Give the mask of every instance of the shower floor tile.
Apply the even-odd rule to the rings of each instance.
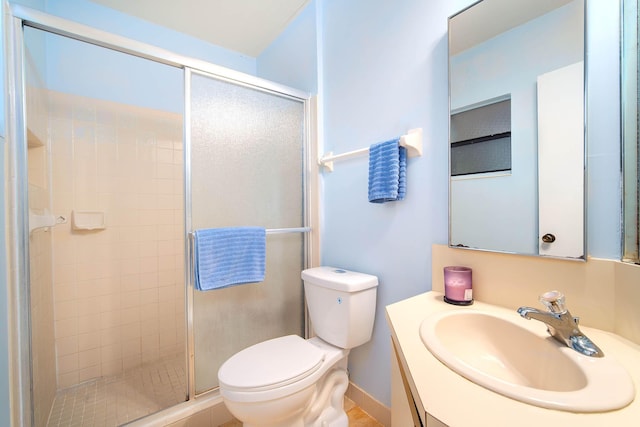
[[[47,427],[100,426],[117,426],[158,411],[186,400],[186,378],[184,356],[179,356],[166,359],[127,371],[120,375],[93,380],[68,389],[58,391],[47,423]]]

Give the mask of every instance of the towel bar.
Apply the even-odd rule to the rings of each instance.
[[[309,232],[312,230],[311,227],[299,227],[297,228],[284,228],[270,229],[266,229],[266,234],[277,234],[292,233],[305,232]],[[193,237],[194,236],[194,232],[192,231],[188,233],[189,237]]]
[[[408,157],[417,157],[422,156],[422,136],[423,132],[421,128],[410,129],[407,134],[400,137],[400,145],[406,147]],[[366,154],[370,151],[368,147],[340,154],[335,155],[331,152],[324,155],[319,161],[319,165],[323,166],[327,171],[332,172],[333,170],[333,161],[343,159],[354,157]]]
[[[309,232],[311,231],[311,227],[301,227],[297,228],[288,228],[270,229],[266,229],[266,234],[281,234],[286,233]]]

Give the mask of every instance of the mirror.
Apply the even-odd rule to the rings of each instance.
[[[473,249],[585,260],[584,182],[585,178],[585,91],[584,40],[585,0],[482,0],[449,18],[449,89],[450,115],[449,246]]]
[[[640,72],[638,65],[638,27],[640,20],[638,13],[638,0],[623,0],[622,5],[621,76],[621,100],[623,167],[624,208],[623,213],[623,254],[622,261],[634,263],[640,263],[640,233],[639,229],[640,219],[640,172],[639,168],[640,150],[640,141],[638,137],[640,112],[639,106],[638,85],[640,78]]]

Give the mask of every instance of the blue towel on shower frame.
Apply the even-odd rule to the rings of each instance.
[[[194,258],[195,288],[202,291],[222,288],[239,284],[260,282],[264,281],[266,253],[266,230],[261,227],[228,227],[197,230],[194,234]]]
[[[371,145],[369,151],[369,165],[368,194],[369,202],[376,203],[382,203],[403,200],[406,193],[406,148],[400,145],[400,138],[387,141]]]

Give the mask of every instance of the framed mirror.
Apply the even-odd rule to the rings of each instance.
[[[449,18],[449,91],[450,113],[449,245],[453,247],[574,259],[585,259],[585,50],[585,0],[482,0]]]
[[[640,100],[638,94],[640,75],[638,64],[639,35],[637,30],[640,23],[640,18],[638,14],[638,0],[622,0],[621,71],[621,104],[623,185],[624,192],[623,208],[623,252],[622,261],[639,264],[640,262],[640,141],[638,137],[640,118]]]

